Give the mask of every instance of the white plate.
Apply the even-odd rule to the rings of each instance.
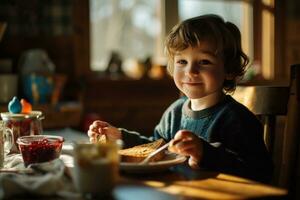
[[[173,166],[183,163],[186,159],[186,157],[181,155],[171,153],[167,153],[164,159],[160,161],[155,162],[151,162],[147,164],[130,163],[126,162],[121,162],[120,165],[120,169],[123,171],[131,173],[141,173],[156,172],[165,170]]]
[[[165,170],[173,166],[183,163],[186,159],[186,157],[184,156],[179,155],[171,153],[167,153],[164,159],[160,161],[155,162],[151,162],[147,164],[140,165],[137,163],[120,162],[120,169],[125,172],[134,173],[142,173],[157,172]],[[72,168],[74,167],[73,158],[73,156],[65,154],[60,155],[60,159],[64,162],[67,167]]]

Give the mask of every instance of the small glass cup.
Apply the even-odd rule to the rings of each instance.
[[[118,152],[122,145],[122,140],[117,140],[115,141],[109,141],[106,143],[76,143],[74,146],[74,183],[76,188],[83,196],[95,198],[96,197],[102,198],[109,197],[119,177],[119,162],[120,160]]]
[[[4,122],[2,121],[0,121],[0,168],[3,168],[4,164],[4,158],[5,156],[9,151],[12,147],[14,142],[13,139],[13,134],[12,130],[4,126]]]
[[[22,155],[25,167],[30,166],[28,165],[36,163],[47,162],[53,160],[59,157],[61,153],[62,147],[64,141],[63,137],[59,136],[45,135],[34,135],[32,136],[23,136],[18,138],[17,141],[18,146],[19,144],[19,149]]]

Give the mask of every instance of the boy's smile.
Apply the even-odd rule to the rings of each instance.
[[[223,59],[222,61],[221,57],[215,54],[215,46],[209,42],[205,41],[201,41],[200,45],[196,47],[189,47],[181,51],[176,53],[174,57],[174,73],[173,75],[175,83],[179,90],[185,94],[189,98],[193,100],[198,100],[205,101],[201,103],[212,105],[219,102],[219,100],[222,94],[223,83],[225,79],[225,73]]]

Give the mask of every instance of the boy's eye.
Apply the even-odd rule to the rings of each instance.
[[[179,60],[175,63],[182,65],[186,64],[187,62],[184,60]]]
[[[202,60],[198,63],[201,65],[207,65],[212,64],[212,62],[208,60]]]

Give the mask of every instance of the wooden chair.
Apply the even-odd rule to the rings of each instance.
[[[300,178],[296,175],[300,176],[300,170],[297,169],[300,167],[300,148],[299,141],[300,127],[299,129],[300,121],[300,72],[300,64],[291,66],[291,80],[288,86],[265,85],[255,86],[238,86],[233,96],[237,100],[246,106],[254,113],[255,113],[262,122],[264,126],[264,138],[266,145],[272,156],[274,161],[274,175],[272,183],[277,186],[283,187],[288,189],[295,195],[296,187],[300,187]],[[280,119],[285,121],[282,132],[278,131]]]

